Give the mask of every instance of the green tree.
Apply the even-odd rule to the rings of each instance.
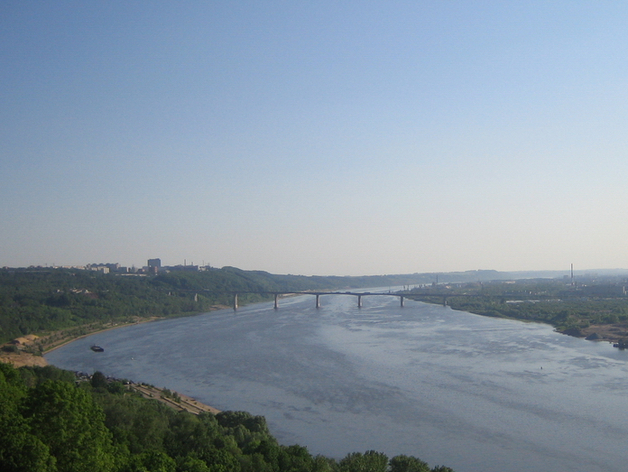
[[[163,452],[159,451],[149,451],[133,456],[128,470],[130,472],[175,472],[176,468],[176,463],[173,459]]]
[[[213,415],[206,413],[196,416],[186,412],[181,412],[171,418],[168,431],[164,440],[164,446],[167,453],[172,457],[181,456],[187,456],[192,453],[198,454],[205,448],[210,446],[215,438],[221,433],[217,432],[219,427]]]
[[[33,367],[23,367],[18,370],[19,373],[24,380],[24,384],[29,387],[33,387],[42,383],[48,380],[58,380],[70,383],[75,382],[75,374],[69,371],[63,370],[53,366],[47,366],[43,367],[35,366]]]
[[[105,425],[112,432],[114,440],[118,443],[126,445],[132,454],[137,454],[154,450],[164,450],[164,438],[168,432],[170,418],[176,416],[176,412],[164,405],[154,400],[148,400],[135,396],[114,395],[104,391],[99,391],[95,396],[105,413]]]
[[[312,469],[310,469],[314,472],[331,472],[337,470],[337,464],[335,459],[329,458],[321,455],[317,455],[317,456],[313,458]]]
[[[430,472],[429,465],[425,462],[413,456],[400,455],[393,457],[390,461],[390,467],[389,472]]]
[[[50,455],[49,448],[39,439],[31,433],[28,423],[19,415],[14,412],[9,413],[2,411],[0,415],[0,469],[4,472],[56,472],[55,458]]]
[[[257,432],[268,433],[268,429],[265,418],[262,416],[255,416],[243,411],[224,411],[216,415],[216,419],[220,425],[226,428],[234,428],[241,424],[243,426],[248,430],[253,433]]]
[[[0,469],[4,472],[51,472],[56,471],[54,458],[50,455],[48,447],[40,440],[31,433],[29,424],[25,420],[19,411],[18,407],[20,400],[27,394],[22,379],[17,370],[7,364],[0,363]]]
[[[58,469],[65,472],[81,472],[87,470],[91,472],[106,472],[112,470],[114,462],[111,435],[104,423],[104,413],[95,403],[89,393],[70,384],[60,381],[47,381],[29,391],[23,403],[22,411],[29,424],[34,435],[45,444],[56,459]]]
[[[280,471],[287,472],[293,472],[308,471],[313,469],[313,459],[307,448],[297,445],[292,445],[287,447],[281,447],[280,454],[278,458],[278,465]]]
[[[108,385],[107,379],[103,373],[99,371],[95,371],[90,381],[91,387],[97,389],[99,388],[106,389]]]
[[[214,446],[209,448],[205,449],[199,454],[199,458],[205,462],[212,472],[240,472],[242,469],[241,465],[236,456],[228,451],[216,449]],[[252,469],[256,471],[260,469]]]
[[[384,453],[377,452],[373,450],[368,450],[364,454],[357,452],[349,454],[339,462],[339,468],[340,472],[387,472],[388,458]]]
[[[194,457],[188,456],[183,457],[179,457],[177,461],[177,472],[211,472],[211,470],[203,460]]]

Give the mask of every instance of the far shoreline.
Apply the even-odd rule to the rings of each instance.
[[[77,340],[85,338],[92,335],[117,329],[141,324],[179,318],[186,318],[198,316],[215,311],[217,311],[228,308],[227,306],[221,306],[217,305],[210,307],[210,310],[188,315],[177,315],[168,317],[162,316],[161,317],[155,316],[144,318],[138,318],[136,321],[124,323],[118,325],[98,328],[81,335],[72,337],[42,351],[42,356],[43,356],[57,349]],[[53,334],[64,332],[61,330],[50,334],[51,337]]]
[[[41,355],[37,355],[30,352],[20,351],[13,353],[0,351],[0,362],[11,364],[14,368],[27,367],[42,367],[51,366],[43,356],[59,348],[92,335],[117,329],[141,324],[175,318],[176,317],[150,317],[139,319],[133,322],[124,323],[113,326],[97,328],[77,336],[71,336],[41,351]],[[171,390],[179,396],[178,402],[165,397],[162,393],[164,389],[160,389],[155,387],[133,381],[129,388],[135,391],[142,396],[159,401],[172,408],[179,411],[186,411],[193,414],[208,413],[216,415],[222,411],[203,403],[185,394]],[[178,318],[192,317],[228,308],[224,306],[213,306],[209,311],[205,311],[191,315],[178,316]],[[64,332],[64,330],[59,330],[46,335],[42,335],[40,339],[44,340]]]
[[[87,333],[68,339],[60,343],[46,349],[42,351],[42,357],[49,353],[59,348],[78,340],[91,336],[95,334],[101,333],[121,328],[142,324],[155,321],[163,320],[168,318],[162,317],[155,317],[153,318],[143,319],[140,321],[125,323],[119,325],[96,329]],[[190,315],[193,316],[198,316],[196,315]],[[63,331],[58,331],[58,333]]]
[[[112,326],[102,325],[94,326],[86,325],[67,328],[51,332],[47,332],[36,334],[37,340],[24,346],[24,348],[15,352],[8,352],[4,350],[0,350],[0,362],[11,364],[17,368],[25,366],[40,367],[50,365],[47,361],[44,356],[57,349],[67,345],[75,341],[100,333],[141,324],[171,319],[192,317],[229,308],[223,305],[213,305],[209,310],[192,314],[169,316],[136,317],[135,321],[117,323]],[[2,347],[15,345],[11,343],[5,343]],[[73,334],[73,331],[81,331],[81,334]],[[39,353],[32,352],[39,347]]]

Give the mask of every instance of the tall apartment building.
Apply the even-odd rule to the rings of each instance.
[[[154,259],[148,259],[148,267],[150,268],[154,267],[155,268],[161,268],[161,260],[158,258]]]

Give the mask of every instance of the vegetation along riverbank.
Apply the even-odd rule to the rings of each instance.
[[[546,323],[555,327],[557,331],[569,335],[599,341],[607,341],[622,349],[628,346],[628,281],[622,276],[589,276],[576,279],[567,278],[553,279],[533,279],[453,284],[416,288],[411,291],[417,300],[441,304],[445,303],[453,309],[489,316]]]

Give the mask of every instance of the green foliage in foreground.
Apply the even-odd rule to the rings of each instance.
[[[441,466],[430,469],[426,463],[412,456],[396,456],[389,460],[385,454],[373,451],[349,454],[340,461],[310,454],[304,446],[280,446],[269,432],[264,418],[244,412],[223,412],[216,415],[204,414],[196,416],[186,412],[177,412],[154,400],[145,399],[128,391],[118,382],[103,382],[103,375],[95,375],[91,382],[75,383],[74,374],[51,367],[16,369],[0,362],[0,469],[4,472],[306,472],[445,472],[452,470]]]

